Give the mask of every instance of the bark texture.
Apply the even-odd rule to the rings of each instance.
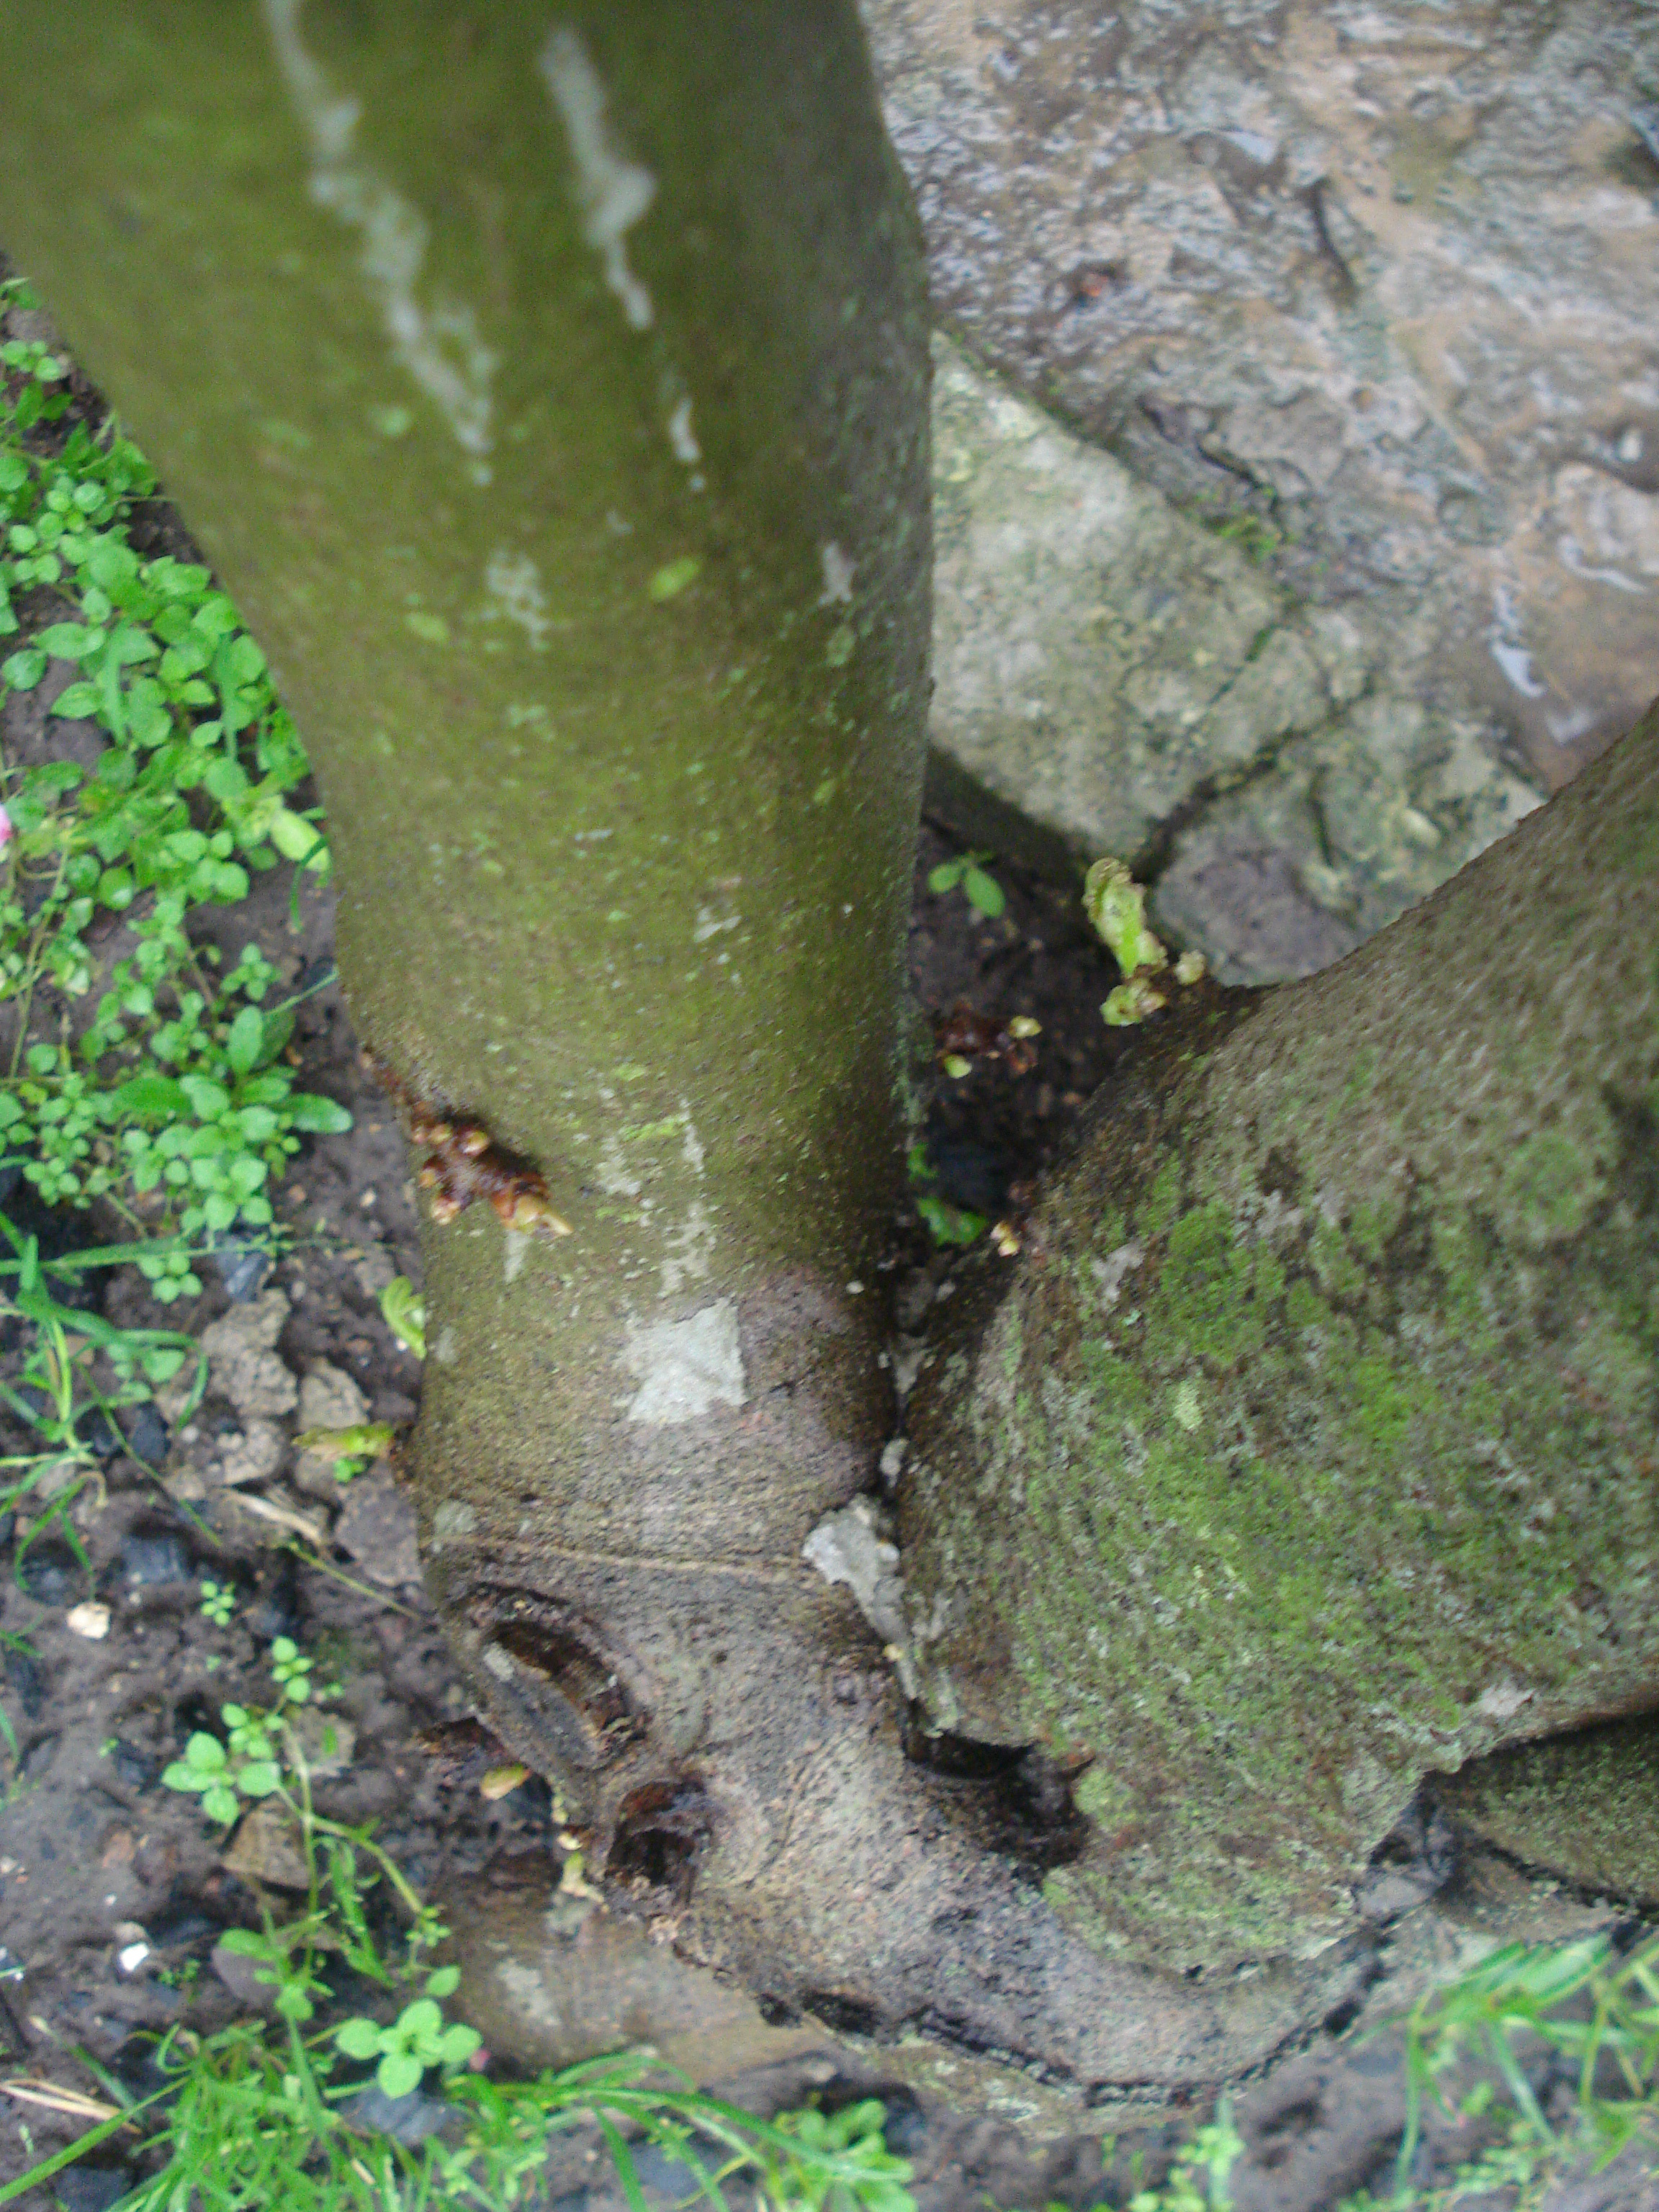
[[[639,1561],[718,1613],[726,1589],[811,1590],[799,1547],[817,1516],[861,1482],[886,1415],[869,1278],[899,1164],[902,949],[921,763],[928,613],[926,330],[919,238],[881,130],[856,21],[839,5],[341,8],[187,5],[8,11],[0,221],[83,358],[136,428],[264,645],[317,765],[341,881],[338,951],[356,1023],[425,1124],[459,1112],[538,1174],[569,1237],[506,1229],[485,1204],[427,1229],[429,1367],[416,1451],[435,1580],[477,1686],[538,1764],[568,1767],[573,1810],[607,1821],[606,1747],[647,1740],[657,1690],[614,1689]],[[550,1559],[557,1596],[519,1591],[511,1560]]]
[[[1093,1115],[1091,1132],[1034,1218],[1015,1290],[971,1320],[915,1401],[900,1529],[917,1662],[937,1724],[989,1742],[1036,1743],[1071,1768],[1087,1845],[1044,1885],[1050,1903],[1094,1947],[1189,1970],[1328,1946],[1354,1925],[1349,1887],[1424,1775],[1513,1741],[1659,1704],[1659,708],[1614,750],[1449,885],[1332,970],[1251,1001],[1237,993],[1200,1000]]]

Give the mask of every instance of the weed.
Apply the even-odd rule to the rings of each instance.
[[[135,1258],[141,1247],[110,1247],[43,1261],[36,1238],[23,1235],[7,1217],[0,1213],[0,1234],[14,1256],[0,1263],[0,1318],[18,1317],[33,1330],[20,1370],[10,1382],[0,1382],[0,1402],[40,1439],[38,1449],[0,1457],[0,1510],[18,1514],[12,1572],[20,1580],[29,1548],[54,1529],[88,1573],[90,1568],[70,1510],[88,1486],[101,1492],[102,1477],[94,1437],[110,1443],[120,1434],[113,1419],[118,1410],[142,1403],[192,1359],[197,1369],[185,1407],[194,1404],[205,1385],[207,1362],[198,1345],[179,1331],[119,1328],[100,1316],[67,1305],[52,1293],[54,1279]],[[101,1357],[112,1380],[100,1387],[94,1370]]]
[[[1391,2198],[1379,2201],[1364,2193],[1348,2200],[1342,2212],[1378,2212],[1379,2202],[1402,2212],[1437,2212],[1502,2188],[1512,2189],[1517,2209],[1531,2204],[1567,2166],[1589,2159],[1598,2172],[1633,2143],[1645,2142],[1659,2151],[1659,1937],[1651,1937],[1620,1958],[1606,1935],[1560,1946],[1503,1945],[1462,1976],[1426,1993],[1406,2020],[1407,2118]],[[1421,2191],[1410,2185],[1425,2106],[1431,2104],[1460,2124],[1507,2118],[1507,2133],[1441,2186]],[[1528,2047],[1552,2052],[1572,2071],[1575,2092],[1570,2117],[1559,2129],[1548,2120],[1522,2061]],[[1455,2105],[1447,2092],[1449,2077],[1473,2062],[1491,2069]],[[1497,2100],[1499,2086],[1513,2101],[1506,2107]]]
[[[3,1747],[8,1773],[0,1777],[0,1806],[10,1801],[11,1784],[21,1762],[21,1747],[14,1725],[3,1705],[0,1704],[0,1747]],[[35,1656],[33,1647],[26,1636],[10,1631],[0,1630],[0,1652],[17,1652],[27,1661]]]
[[[1250,508],[1241,507],[1222,515],[1201,514],[1196,519],[1215,537],[1233,544],[1253,562],[1262,566],[1273,559],[1287,543],[1285,531],[1274,521]]]
[[[296,999],[266,1006],[276,971],[252,946],[221,977],[216,949],[193,941],[185,926],[192,908],[245,897],[252,870],[293,866],[325,875],[329,851],[314,813],[289,806],[309,764],[257,647],[204,568],[166,557],[142,560],[126,529],[131,503],[155,489],[147,463],[110,417],[95,434],[78,422],[64,436],[65,366],[41,343],[15,340],[0,345],[0,636],[20,631],[23,600],[33,627],[0,665],[0,697],[39,688],[55,662],[76,671],[47,709],[48,719],[92,723],[100,733],[94,765],[63,758],[6,772],[0,823],[0,995],[19,1009],[11,1065],[0,1076],[0,1136],[47,1204],[111,1202],[132,1229],[162,1239],[137,1261],[163,1301],[201,1288],[176,1239],[272,1223],[267,1183],[307,1133],[344,1128],[350,1117],[332,1101],[296,1092],[284,1055]],[[70,1016],[98,978],[90,935],[101,917],[122,917],[134,949],[110,966],[89,1021]],[[4,295],[27,301],[27,287],[12,279]],[[73,619],[37,621],[44,611],[66,608]]]
[[[215,1625],[222,1627],[228,1625],[233,1616],[236,1603],[236,1592],[234,1585],[222,1583],[205,1577],[201,1583],[200,1613]]]
[[[1140,2186],[1141,2154],[1137,2153],[1132,2165],[1133,2193],[1117,2208],[1103,2203],[1093,2208],[1093,2212],[1231,2212],[1233,2202],[1227,2185],[1231,2169],[1243,2154],[1244,2145],[1232,2121],[1230,2101],[1224,2095],[1218,2100],[1213,2121],[1197,2128],[1192,2139],[1174,2159],[1165,2181],[1158,2187]],[[1108,2136],[1101,2145],[1103,2163],[1110,2164],[1116,2149],[1116,2138]],[[1051,2203],[1046,2212],[1065,2212],[1062,2206]]]
[[[907,1161],[914,1205],[937,1246],[971,1245],[988,1227],[988,1217],[957,1206],[924,1186],[937,1180],[937,1170],[932,1166],[925,1143],[911,1146]]]
[[[970,905],[985,919],[997,920],[1006,909],[1006,896],[995,878],[986,871],[981,864],[995,856],[989,852],[977,850],[939,864],[928,872],[927,889],[935,895],[944,895],[959,887]]]
[[[726,2180],[746,2175],[761,2203],[782,2212],[913,2212],[906,2167],[881,2142],[881,2106],[867,2102],[834,2116],[795,2112],[769,2124],[702,2094],[647,2051],[599,2059],[528,2081],[493,2081],[481,2068],[477,2033],[443,2013],[459,1981],[457,1969],[431,1965],[431,1950],[447,1933],[368,1828],[332,1821],[317,1812],[295,1708],[311,1700],[315,1662],[284,1638],[271,1645],[272,1704],[222,1705],[222,1736],[198,1730],[161,1778],[168,1788],[197,1796],[205,1817],[226,1828],[253,1804],[271,1803],[290,1824],[307,1871],[307,1889],[292,1919],[229,1932],[223,1947],[254,1962],[254,1978],[272,1989],[276,2022],[242,2021],[207,2038],[172,2028],[155,2054],[167,2086],[140,2103],[95,2064],[108,2103],[35,2081],[3,2084],[11,2094],[95,2122],[78,2141],[0,2191],[3,2206],[165,2103],[166,2122],[139,2147],[165,2161],[122,2200],[121,2212],[347,2212],[394,2204],[501,2212],[532,2195],[556,2134],[592,2123],[608,2147],[633,2212],[646,2209],[628,2136],[641,2136],[687,2169],[691,2191],[720,2212]],[[423,2086],[442,2106],[443,2128],[412,2148],[374,2130],[357,2112],[371,2065],[373,2083],[388,2098],[406,2097]],[[317,2024],[332,1994],[325,1974],[333,1961],[386,1993],[385,2018],[365,2012]],[[406,1923],[399,1957],[389,1957],[370,1917],[377,1887]]]

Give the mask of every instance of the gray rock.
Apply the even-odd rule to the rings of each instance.
[[[289,1301],[281,1291],[272,1289],[247,1305],[236,1306],[202,1332],[201,1342],[210,1358],[210,1388],[228,1401],[243,1419],[284,1413],[295,1408],[300,1385],[274,1348],[289,1313]],[[168,1420],[176,1420],[194,1381],[194,1369],[187,1366],[178,1379],[156,1395]]]
[[[422,1576],[415,1509],[410,1498],[383,1468],[359,1474],[343,1490],[344,1501],[334,1530],[334,1541],[349,1553],[372,1580],[388,1587],[419,1583]]]
[[[1167,868],[1158,917],[1239,981],[1303,972],[1345,950],[1449,875],[1632,722],[1659,686],[1659,160],[1642,130],[1644,87],[1659,80],[1659,15],[1636,0],[1566,0],[1547,10],[1445,0],[1431,12],[1404,0],[1206,0],[1106,12],[1058,0],[863,0],[890,128],[923,211],[937,311],[971,353],[945,356],[936,411],[940,558],[935,783],[966,807],[1024,805],[1054,850],[1111,851]]]
[[[264,1482],[280,1472],[287,1455],[287,1443],[281,1430],[272,1419],[249,1415],[241,1431],[232,1431],[220,1439],[205,1471],[221,1484],[232,1486]]]
[[[372,2083],[342,2102],[342,2116],[356,2127],[388,2136],[407,2148],[415,2148],[428,2138],[464,2121],[462,2108],[417,2089],[396,2098],[390,2097],[375,2083]]]

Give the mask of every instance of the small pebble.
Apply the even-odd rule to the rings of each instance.
[[[338,2106],[343,2117],[358,2126],[386,2135],[406,2148],[414,2148],[425,2138],[441,2130],[456,2112],[456,2108],[441,2100],[428,2097],[418,2088],[394,2100],[373,2082]]]
[[[111,1611],[108,1606],[97,1602],[87,1601],[70,1608],[65,1616],[65,1626],[72,1633],[88,1640],[102,1640],[108,1635],[111,1621]]]
[[[121,1546],[121,1557],[126,1581],[136,1585],[165,1584],[191,1580],[194,1571],[187,1549],[176,1534],[165,1533],[158,1534],[130,1534]]]

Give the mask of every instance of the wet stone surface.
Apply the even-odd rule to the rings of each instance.
[[[1107,11],[1064,0],[862,0],[888,116],[927,233],[935,313],[965,353],[947,355],[937,411],[941,559],[936,742],[949,757],[1073,847],[1146,855],[1167,926],[1207,951],[1225,981],[1267,981],[1323,964],[1446,877],[1632,723],[1659,687],[1659,136],[1651,126],[1659,19],[1638,0],[1567,0],[1554,9],[1237,1]]]

